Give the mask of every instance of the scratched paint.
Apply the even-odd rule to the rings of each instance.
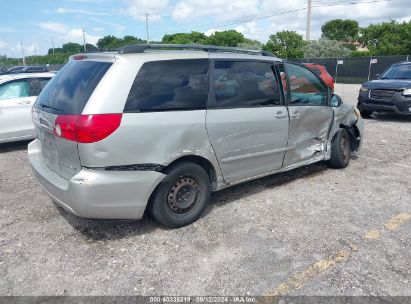
[[[356,247],[352,247],[351,250],[343,250],[339,251],[334,255],[328,258],[318,261],[305,270],[292,276],[289,280],[284,283],[280,284],[278,287],[267,293],[267,296],[277,296],[285,294],[291,290],[299,289],[304,286],[307,282],[316,277],[322,274],[328,270],[336,266],[337,264],[347,260],[349,258]]]
[[[411,214],[403,212],[392,218],[384,225],[386,229],[391,230],[393,231],[398,229],[399,227],[407,222],[411,219]]]
[[[340,263],[344,262],[351,257],[354,252],[358,250],[357,244],[349,244],[349,249],[339,251],[335,254],[325,259],[316,262],[301,272],[295,274],[285,282],[273,289],[267,292],[265,296],[280,296],[289,293],[290,291],[299,289],[306,285],[311,280],[330,270]],[[411,214],[403,212],[392,218],[383,225],[386,229],[394,231],[404,224],[411,220]],[[365,239],[379,239],[382,233],[378,230],[369,230],[364,236]]]
[[[369,239],[371,240],[380,238],[380,231],[376,230],[371,230],[367,232],[364,236],[365,239]]]

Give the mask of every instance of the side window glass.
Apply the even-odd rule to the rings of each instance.
[[[138,73],[130,91],[124,110],[126,112],[155,111],[180,110],[188,110],[205,109],[208,95],[208,71],[209,63],[208,59],[187,59],[183,60],[172,60],[147,62],[143,65]]]
[[[308,105],[323,106],[327,105],[327,89],[318,77],[315,76],[311,71],[306,68],[297,65],[291,64],[286,64],[287,72],[289,80],[290,90],[290,105]]]
[[[47,84],[50,80],[50,78],[44,78],[40,79],[40,91],[43,90],[43,89]]]
[[[259,62],[222,61],[216,61],[213,78],[214,80],[215,105],[217,108],[238,107],[255,107],[273,105],[280,105],[281,101],[278,83],[273,70],[273,65],[269,63]]]
[[[28,81],[26,80],[16,80],[18,81],[13,81],[0,85],[0,99],[8,99],[26,97],[30,96],[30,86]]]

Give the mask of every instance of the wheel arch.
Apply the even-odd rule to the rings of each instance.
[[[196,155],[184,155],[174,160],[169,164],[163,168],[162,173],[166,174],[176,165],[180,163],[189,162],[197,164],[201,166],[207,173],[210,179],[210,181],[213,190],[215,189],[217,181],[217,173],[216,169],[210,160],[202,156]]]
[[[339,128],[341,129],[345,129],[348,133],[350,137],[350,147],[352,152],[357,151],[359,147],[360,143],[361,142],[357,139],[360,137],[360,132],[357,126],[354,124],[350,126],[348,126],[344,124],[340,124]],[[337,133],[338,132],[336,132],[333,137],[333,140]]]
[[[162,173],[167,175],[172,169],[175,166],[181,163],[194,163],[200,166],[205,170],[208,175],[210,179],[211,189],[212,191],[216,191],[217,189],[218,178],[216,169],[214,165],[213,165],[211,161],[202,156],[196,155],[184,155],[174,160],[163,168],[161,171]],[[145,213],[149,209],[151,205],[155,194],[161,186],[162,182],[160,182],[155,188],[152,192],[149,198],[148,202],[146,206]]]

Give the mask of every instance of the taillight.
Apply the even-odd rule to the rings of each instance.
[[[106,138],[114,132],[120,125],[122,117],[122,114],[93,114],[89,115],[61,115],[56,118],[54,131],[55,135],[68,140],[80,143],[91,143],[100,141]]]
[[[78,60],[83,60],[87,58],[85,55],[80,54],[78,55],[74,55],[72,58],[75,60],[80,61]]]

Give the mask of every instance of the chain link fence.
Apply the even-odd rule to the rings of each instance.
[[[295,59],[287,59],[292,62],[305,63],[313,63],[325,66],[330,75],[334,78],[336,83],[347,84],[359,84],[369,80],[372,80],[376,79],[376,74],[381,74],[393,64],[396,63],[411,60],[411,56],[405,55],[403,56],[391,56],[369,57],[331,58],[317,58]]]

